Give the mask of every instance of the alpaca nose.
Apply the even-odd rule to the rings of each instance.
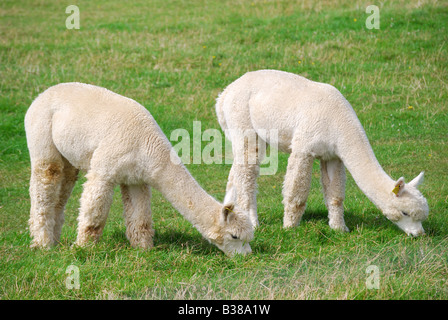
[[[407,234],[412,236],[415,237],[421,236],[425,236],[426,234],[422,226],[419,227],[421,228],[411,230],[407,232]]]
[[[243,255],[243,256],[251,253],[252,251],[251,246],[247,243],[245,244],[239,248],[235,248],[235,247],[229,250],[222,249],[226,255],[230,257],[234,257],[236,255]]]
[[[243,256],[251,253],[252,251],[252,250],[249,244],[247,243],[243,245],[241,251],[235,251],[234,254],[239,254],[243,255]]]
[[[414,232],[411,232],[410,234],[415,237],[421,236],[425,236],[426,234],[423,228],[420,229]]]

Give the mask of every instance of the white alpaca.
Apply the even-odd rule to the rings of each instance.
[[[203,190],[190,174],[172,149],[171,145],[150,113],[142,106],[133,100],[96,86],[77,83],[64,83],[49,88],[35,99],[25,116],[25,126],[31,161],[30,195],[31,199],[30,230],[33,241],[32,246],[41,247],[51,246],[59,241],[64,217],[63,210],[77,178],[79,169],[86,171],[87,180],[83,187],[78,224],[77,246],[85,246],[90,240],[97,241],[101,234],[112,202],[114,186],[119,184],[121,188],[127,237],[132,246],[147,248],[153,247],[153,234],[150,201],[152,187],[158,189],[186,219],[190,221],[205,238],[229,255],[236,253],[248,254],[251,250],[249,243],[253,236],[252,225],[246,214],[241,213],[231,204],[222,205]]]
[[[313,158],[320,158],[323,190],[326,204],[329,212],[329,224],[331,228],[344,231],[348,231],[343,218],[343,202],[345,195],[345,166],[349,170],[358,186],[386,217],[407,233],[416,236],[424,233],[421,222],[428,217],[428,202],[416,188],[423,180],[423,172],[409,183],[405,184],[404,179],[392,180],[383,170],[375,157],[363,128],[350,104],[337,89],[328,84],[314,82],[294,74],[273,70],[262,70],[247,73],[229,85],[217,99],[216,110],[219,122],[232,144],[234,160],[229,176],[226,199],[235,199],[242,210],[249,212],[252,223],[258,225],[256,201],[256,180],[259,170],[259,164],[264,155],[248,144],[242,132],[255,132],[259,142],[276,145],[279,150],[290,153],[283,189],[284,219],[284,228],[298,225],[304,212],[310,186]],[[277,130],[277,139],[269,134],[272,130]],[[252,164],[247,160],[247,156],[257,159]]]

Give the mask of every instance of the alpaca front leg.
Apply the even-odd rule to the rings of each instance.
[[[235,165],[234,163],[235,168],[234,175],[234,192],[236,191],[237,195],[236,195],[238,207],[245,212],[248,212],[250,221],[255,228],[259,225],[257,211],[257,203],[256,197],[257,187],[256,180],[258,176],[259,172],[259,164],[251,165]]]
[[[61,180],[62,164],[58,162],[41,162],[33,165],[30,183],[30,192],[31,206],[29,223],[32,240],[31,247],[49,247],[55,244],[54,230],[55,224],[56,206],[61,187]]]
[[[288,164],[283,189],[284,218],[283,223],[285,228],[295,227],[300,223],[303,213],[305,212],[306,204],[310,188],[313,160],[313,156],[298,153],[293,150],[293,151],[288,160]]]
[[[113,184],[92,173],[86,174],[87,180],[83,187],[83,192],[81,198],[80,212],[78,219],[78,234],[76,242],[76,245],[81,246],[85,246],[91,241],[96,242],[102,233],[113,198]]]
[[[346,179],[345,168],[341,160],[337,159],[329,161],[321,161],[321,179],[326,205],[328,209],[329,224],[332,229],[345,232],[349,231],[345,223],[343,214],[344,214],[343,202],[345,197],[345,185]]]
[[[132,247],[140,247],[146,249],[153,248],[153,241],[154,231],[152,227],[152,216],[150,204],[151,198],[151,188],[147,185],[136,185],[136,186],[120,185],[124,208],[124,215],[126,227],[126,235]]]
[[[232,197],[237,199],[237,203],[240,209],[249,214],[250,221],[255,228],[259,225],[257,210],[257,201],[256,197],[257,189],[257,180],[260,170],[260,162],[264,159],[266,148],[266,144],[257,134],[253,129],[238,131],[239,135],[235,135],[232,139],[232,149],[234,156],[234,162],[232,166],[227,187],[227,192],[225,200],[229,200]]]

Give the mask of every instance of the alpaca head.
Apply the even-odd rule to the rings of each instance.
[[[409,183],[405,183],[404,178],[402,177],[396,181],[394,188],[390,194],[390,200],[383,210],[383,212],[387,218],[393,222],[401,229],[409,235],[416,236],[425,234],[424,230],[421,222],[427,218],[429,209],[425,198],[417,188],[423,181],[423,171],[418,176]]]
[[[227,204],[222,206],[219,213],[219,218],[214,227],[214,230],[208,234],[209,241],[223,251],[226,255],[231,256],[235,254],[247,254],[252,252],[249,242],[253,239],[254,233],[252,225],[247,215],[242,212],[232,204]]]

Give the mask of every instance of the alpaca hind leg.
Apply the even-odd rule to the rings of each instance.
[[[343,203],[345,196],[345,185],[346,179],[345,168],[341,160],[337,159],[335,159],[328,161],[321,161],[321,178],[326,206],[328,207],[329,224],[332,229],[347,232],[350,231],[345,224],[344,217],[344,210]]]
[[[54,239],[55,243],[60,241],[61,232],[64,221],[64,214],[65,206],[72,192],[74,186],[78,178],[79,170],[74,167],[65,159],[63,159],[64,163],[64,166],[62,174],[62,180],[60,192],[59,196],[59,200],[56,206],[55,213]]]
[[[124,210],[124,215],[126,227],[126,235],[132,247],[140,247],[145,249],[153,247],[153,241],[154,231],[152,227],[152,216],[150,204],[151,198],[151,188],[147,185],[135,185],[131,186],[127,185],[120,185],[122,195]]]
[[[81,198],[80,211],[78,219],[78,234],[76,242],[76,245],[81,246],[86,246],[90,241],[97,242],[104,228],[113,198],[113,184],[93,172],[90,172],[86,175],[87,179],[83,186],[83,192]]]
[[[289,158],[284,182],[283,191],[284,218],[283,223],[285,228],[295,227],[300,223],[302,216],[305,211],[307,198],[309,193],[311,181],[313,158],[311,155],[301,153],[293,150]]]
[[[32,242],[31,247],[49,247],[55,244],[54,230],[56,217],[56,208],[61,187],[63,163],[58,160],[40,161],[32,163],[32,170],[30,182],[30,192],[31,206],[29,223]]]

